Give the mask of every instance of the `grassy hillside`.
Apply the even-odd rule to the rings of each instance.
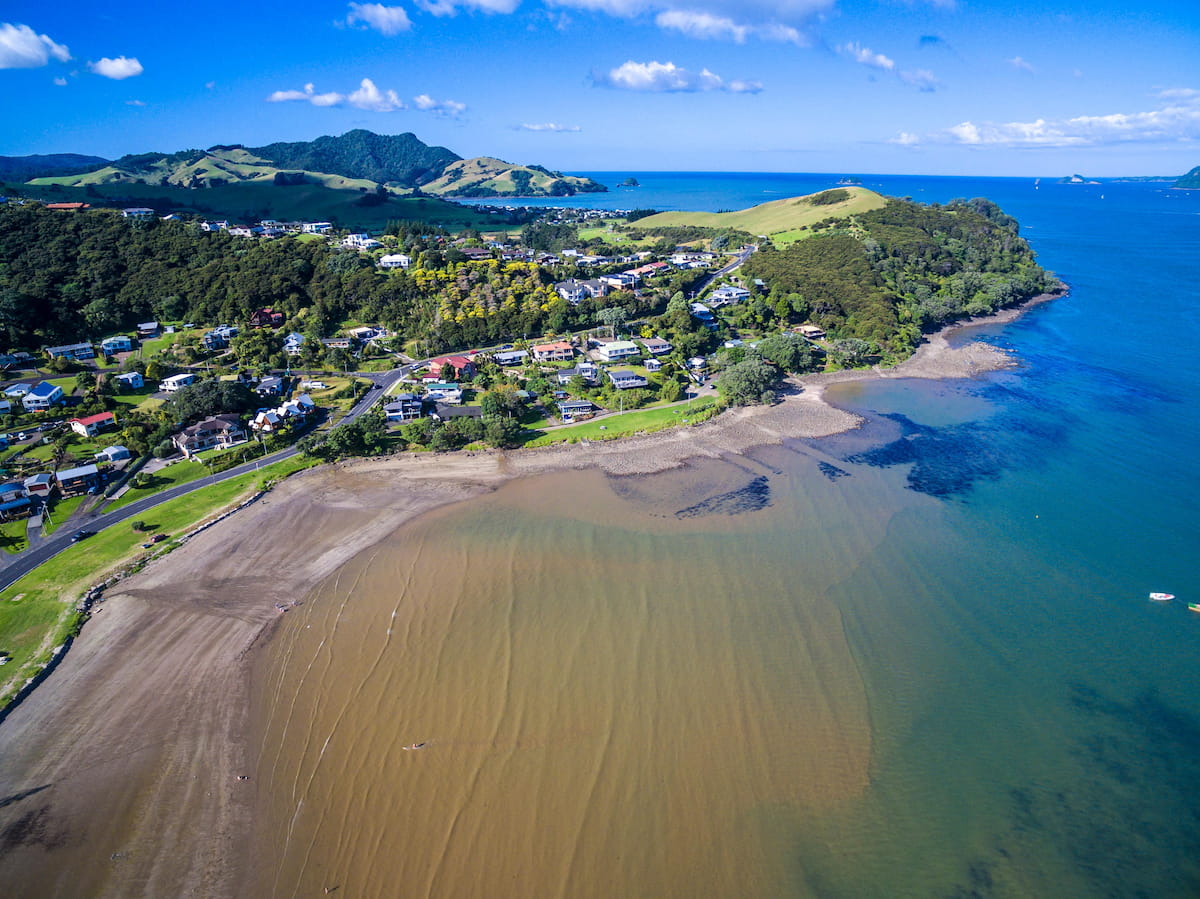
[[[123,182],[111,182],[75,187],[45,184],[19,186],[20,195],[49,202],[86,202],[95,207],[149,206],[163,213],[170,211],[238,222],[253,222],[268,218],[284,221],[329,221],[340,227],[375,231],[380,230],[391,220],[425,221],[456,230],[466,227],[485,228],[494,227],[497,221],[471,208],[435,198],[414,198],[390,196],[378,205],[360,205],[371,192],[330,188],[320,184],[277,186],[271,181],[243,181],[195,191],[185,187]]]
[[[666,212],[640,219],[634,224],[637,229],[650,229],[664,227],[700,227],[718,230],[737,230],[767,236],[777,245],[785,245],[805,236],[813,224],[828,218],[843,218],[883,207],[886,201],[881,195],[861,187],[847,186],[803,197],[776,200],[740,211],[717,213],[687,212]]]
[[[477,157],[458,161],[447,166],[439,178],[423,186],[424,192],[442,196],[488,197],[493,196],[511,197],[518,196],[568,196],[576,193],[603,191],[605,187],[589,179],[552,172],[540,167],[514,165],[492,157]]]

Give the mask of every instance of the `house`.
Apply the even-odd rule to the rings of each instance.
[[[246,439],[246,431],[241,427],[239,418],[236,414],[222,413],[186,428],[172,438],[176,446],[186,456],[209,448],[227,448]]]
[[[49,472],[41,472],[26,478],[23,483],[27,495],[47,498],[58,488],[54,475]]]
[[[101,349],[103,354],[108,355],[112,355],[119,352],[127,352],[132,351],[133,347],[132,339],[126,335],[116,335],[105,338],[101,342]]]
[[[564,399],[557,403],[560,418],[564,422],[569,422],[583,418],[590,417],[595,411],[595,407],[591,401]]]
[[[255,393],[263,397],[280,395],[284,389],[283,379],[276,376],[271,376],[261,379],[255,389]]]
[[[529,356],[529,352],[525,350],[512,350],[494,353],[492,357],[496,364],[503,366],[518,365],[523,364]]]
[[[406,393],[396,395],[391,402],[383,406],[383,410],[388,421],[407,421],[421,417],[423,404],[422,399],[414,394]]]
[[[11,414],[12,408],[12,402],[8,399],[0,400],[0,414]]]
[[[158,323],[153,321],[136,324],[136,329],[138,337],[142,339],[149,338],[156,336],[159,331],[159,327]]]
[[[126,218],[141,219],[147,219],[152,218],[155,214],[154,209],[143,207],[135,207],[133,208],[127,208],[122,210],[122,217]]]
[[[271,307],[267,307],[252,312],[249,319],[249,323],[251,327],[259,328],[264,327],[279,327],[283,325],[285,318],[283,313],[274,311]]]
[[[651,276],[665,272],[671,268],[669,263],[660,261],[646,264],[630,270],[625,273],[639,279]]]
[[[295,419],[304,419],[318,409],[315,403],[308,394],[302,394],[282,404],[277,411],[286,418]]]
[[[31,412],[48,410],[51,406],[65,402],[62,388],[46,381],[41,381],[22,397],[22,404],[26,411]]]
[[[286,423],[284,417],[279,414],[276,410],[264,410],[256,414],[249,423],[252,430],[264,433],[272,433],[277,431],[284,427]]]
[[[750,293],[747,289],[733,285],[723,285],[712,292],[708,298],[713,305],[720,306],[742,301],[750,297]]]
[[[438,402],[431,413],[431,417],[439,421],[445,421],[452,418],[482,418],[482,408],[478,406],[456,406]]]
[[[591,279],[582,281],[574,279],[569,279],[555,284],[554,288],[560,297],[573,305],[578,305],[584,298],[599,298],[607,295],[609,286],[599,279]]]
[[[348,235],[341,243],[342,248],[361,250],[372,249],[382,246],[380,241],[370,238],[368,234],[364,233],[355,233]]]
[[[60,202],[58,203],[48,203],[44,205],[46,209],[61,211],[81,211],[90,208],[90,204],[81,202]]]
[[[696,356],[688,359],[687,364],[688,368],[697,371],[705,369],[707,366],[707,359],[702,356]]]
[[[406,269],[410,267],[411,263],[411,257],[405,254],[386,254],[380,258],[378,264],[380,268],[389,269]]]
[[[427,395],[429,399],[439,402],[455,405],[462,404],[462,388],[456,383],[431,383],[426,385]]]
[[[51,359],[62,357],[69,360],[87,360],[96,358],[94,348],[91,343],[79,343],[75,344],[49,347],[44,350]]]
[[[117,380],[121,388],[129,390],[138,390],[144,388],[144,379],[142,374],[136,371],[132,371],[117,375]]]
[[[315,234],[325,234],[332,230],[332,223],[328,222],[306,222],[301,225],[302,233]]]
[[[665,340],[657,337],[651,338],[643,338],[641,341],[643,347],[646,352],[652,355],[662,355],[670,352],[673,348],[672,344]]]
[[[600,344],[593,354],[605,362],[612,362],[636,356],[640,356],[642,351],[638,345],[630,341],[613,341]]]
[[[159,382],[159,390],[170,393],[175,392],[182,388],[195,383],[197,379],[197,375],[193,373],[180,373],[166,378]]]
[[[244,237],[254,237],[264,234],[264,229],[260,226],[256,226],[239,225],[227,228],[229,234],[233,236]]]
[[[462,355],[449,355],[432,358],[429,363],[429,373],[440,376],[445,366],[450,365],[454,370],[456,378],[469,380],[476,375],[476,367],[473,361]]]
[[[219,334],[215,331],[208,331],[201,338],[201,344],[208,351],[213,352],[227,348],[229,344],[228,338]]]
[[[381,339],[388,336],[388,332],[384,328],[376,326],[362,326],[346,330],[347,335],[358,341],[364,342],[376,339]]]
[[[4,392],[5,396],[11,398],[16,399],[26,396],[31,390],[31,386],[24,383],[18,383],[10,386]]]
[[[566,341],[557,341],[549,343],[534,345],[531,349],[535,360],[540,362],[547,361],[569,361],[574,358],[574,347]]]
[[[556,378],[559,384],[566,385],[577,375],[590,384],[594,384],[598,381],[599,373],[599,369],[593,364],[589,362],[583,362],[574,368],[560,370],[556,374]]]
[[[204,221],[199,224],[202,231],[210,233],[228,229],[229,225],[228,221]]]
[[[627,272],[623,272],[610,275],[601,276],[599,280],[614,289],[623,290],[628,290],[632,289],[637,285],[639,278]]]
[[[57,472],[56,476],[60,490],[64,496],[71,496],[95,492],[103,480],[95,463],[81,466]]]
[[[83,437],[90,438],[100,431],[116,425],[115,416],[110,412],[101,413],[81,418],[72,418],[68,422],[72,430]]]
[[[826,336],[826,332],[818,326],[812,325],[800,325],[797,329],[802,336],[811,340],[819,339]]]
[[[715,330],[719,326],[710,309],[702,303],[696,302],[690,304],[689,309],[690,315],[698,320],[706,327],[711,330]]]
[[[658,372],[663,368],[663,364],[660,360],[651,358],[645,362],[644,366],[648,372]]]
[[[322,345],[327,349],[335,349],[352,350],[355,345],[354,339],[350,337],[335,337],[333,338],[322,339]]]
[[[647,386],[648,382],[646,378],[632,371],[626,370],[615,370],[606,372],[612,385],[619,389],[625,389],[643,387]]]
[[[128,448],[120,445],[114,445],[105,448],[94,456],[97,462],[104,462],[113,463],[131,458],[131,453]]]
[[[291,332],[283,339],[283,351],[286,355],[293,356],[297,356],[301,354],[303,345],[305,341],[304,335],[297,332]]]
[[[239,332],[239,327],[232,325],[218,325],[211,333],[221,338],[227,342],[233,338],[238,336]]]
[[[32,505],[23,482],[15,482],[0,483],[0,520],[14,520],[28,516],[32,510]]]

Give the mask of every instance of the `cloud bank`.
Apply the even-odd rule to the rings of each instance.
[[[266,98],[267,102],[307,102],[316,107],[348,106],[374,112],[390,112],[407,109],[407,105],[394,89],[380,89],[370,78],[363,78],[355,91],[345,94],[337,91],[318,93],[313,83],[306,84],[302,90],[285,90],[275,91]],[[425,93],[413,98],[413,106],[419,110],[449,116],[457,116],[466,110],[466,105],[452,100],[437,101]]]
[[[630,60],[618,67],[605,72],[593,73],[593,84],[617,89],[644,92],[697,92],[724,91],[734,93],[758,93],[763,89],[760,82],[741,80],[726,81],[706,68],[696,72],[677,66],[673,62],[662,63],[655,61],[641,63]]]

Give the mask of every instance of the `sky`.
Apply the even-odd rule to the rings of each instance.
[[[300,140],[362,128],[389,134],[407,132],[466,157],[484,155],[566,171],[742,171],[1034,176],[1178,175],[1200,164],[1200,17],[1193,0],[996,2],[957,0],[389,0],[383,3],[294,0],[285,4],[166,4],[127,0],[119,4],[2,0],[0,12],[0,155],[71,152],[113,157],[128,153]]]

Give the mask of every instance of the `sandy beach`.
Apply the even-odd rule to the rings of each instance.
[[[1012,356],[980,342],[952,348],[946,332],[931,337],[911,359],[892,369],[821,374],[793,381],[774,407],[734,409],[703,425],[604,443],[562,445],[533,451],[411,455],[326,466],[289,478],[260,500],[128,580],[103,602],[55,673],[0,726],[0,880],[14,896],[247,896],[254,824],[256,761],[248,741],[251,673],[275,626],[287,614],[276,607],[302,600],[319,581],[423,512],[489,492],[510,479],[566,469],[595,468],[618,476],[661,471],[700,457],[718,458],[789,438],[813,438],[857,427],[855,416],[826,404],[821,395],[829,383],[874,378],[962,378],[1017,365]],[[1009,321],[1027,305],[965,327]]]

